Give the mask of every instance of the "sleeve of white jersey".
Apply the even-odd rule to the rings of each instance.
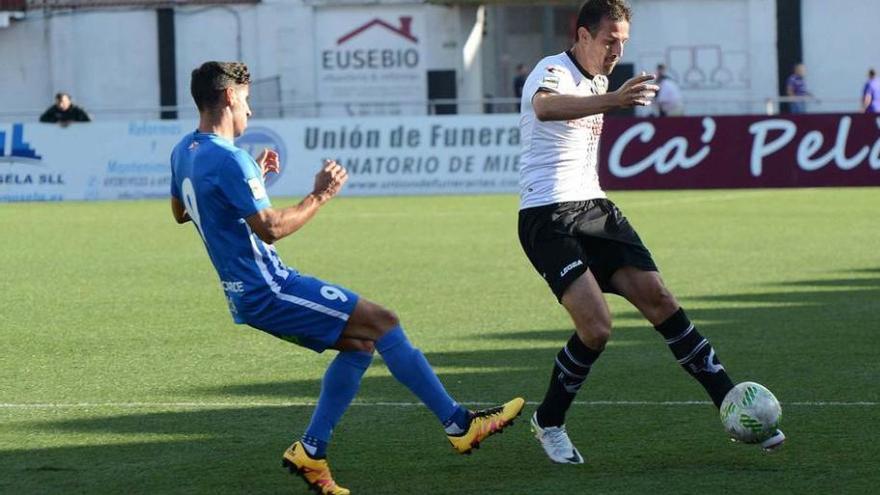
[[[539,91],[545,91],[553,93],[567,93],[567,86],[571,80],[571,76],[567,68],[561,65],[551,63],[549,64],[539,64],[532,72],[527,79],[523,92],[530,100]]]

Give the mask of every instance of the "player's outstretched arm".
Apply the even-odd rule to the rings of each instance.
[[[171,196],[171,206],[173,215],[175,219],[178,224],[182,224],[187,222],[191,220],[190,216],[186,211],[185,207],[181,201],[175,197]]]
[[[346,170],[333,160],[325,160],[323,168],[316,174],[313,192],[308,195],[297,205],[278,210],[271,208],[265,208],[245,219],[253,231],[260,239],[267,243],[273,243],[297,231],[309,221],[317,212],[320,207],[338,194],[348,177]]]
[[[560,94],[543,91],[536,93],[532,102],[536,117],[541,121],[549,121],[572,120],[603,113],[614,109],[650,105],[659,89],[657,85],[652,83],[654,76],[644,74],[628,80],[616,91],[600,95],[581,96]]]

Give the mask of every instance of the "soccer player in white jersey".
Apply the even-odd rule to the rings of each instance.
[[[410,344],[395,313],[342,287],[300,273],[282,262],[272,244],[302,228],[326,202],[335,197],[348,178],[344,168],[329,159],[316,175],[314,190],[295,206],[273,209],[264,187],[264,175],[280,169],[278,154],[265,150],[256,161],[232,141],[244,132],[250,113],[248,102],[250,76],[244,63],[207,62],[192,72],[191,91],[201,116],[198,129],[184,137],[172,152],[171,208],[178,223],[193,221],[220,279],[234,320],[321,353],[327,348],[339,351],[324,375],[317,406],[304,435],[283,453],[283,464],[301,476],[315,490],[323,494],[345,495],[350,492],[335,483],[325,456],[331,433],[357,392],[364,373],[377,350],[393,376],[413,392],[438,417],[452,446],[460,453],[468,453],[484,439],[511,424],[525,402],[519,397],[501,406],[479,411],[468,411],[450,397],[422,353]]]
[[[608,92],[608,76],[620,60],[629,35],[630,7],[622,0],[586,0],[579,12],[576,25],[576,40],[570,50],[542,59],[528,77],[522,94],[520,128],[523,141],[520,170],[521,201],[518,226],[520,240],[527,257],[572,318],[576,330],[556,357],[546,395],[531,420],[533,430],[550,459],[559,463],[581,464],[584,460],[569,438],[564,423],[566,412],[611,335],[611,316],[602,292],[619,294],[635,306],[663,337],[681,366],[704,387],[717,407],[733,385],[709,341],[701,336],[664,284],[650,254],[629,222],[600,188],[597,171],[598,145],[603,123],[603,113],[611,109],[650,105],[658,89],[650,74],[629,79],[615,92]],[[781,444],[785,437],[780,431],[762,445],[771,449]]]

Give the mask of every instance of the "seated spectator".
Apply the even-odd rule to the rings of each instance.
[[[73,104],[69,94],[62,92],[56,93],[55,103],[46,110],[40,117],[40,122],[49,123],[58,123],[65,126],[72,122],[87,122],[91,121],[90,116],[80,107]]]

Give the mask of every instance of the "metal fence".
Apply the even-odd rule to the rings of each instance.
[[[336,102],[304,101],[282,102],[279,76],[253,81],[251,88],[251,108],[255,118],[309,118],[331,116],[405,116],[409,115],[518,113],[519,109],[519,98],[450,99],[418,100],[414,101]],[[684,99],[684,115],[774,115],[782,113],[792,113],[791,103],[801,102],[804,113],[860,113],[861,109],[857,98],[821,98],[769,97],[762,99]],[[163,111],[177,111],[179,119],[197,119],[198,113],[193,104],[166,107],[85,107],[94,120],[106,121],[121,120],[150,120],[159,119]],[[0,121],[9,122],[37,121],[44,109],[8,110],[0,110]],[[646,116],[653,114],[653,107],[637,109],[637,115]]]

